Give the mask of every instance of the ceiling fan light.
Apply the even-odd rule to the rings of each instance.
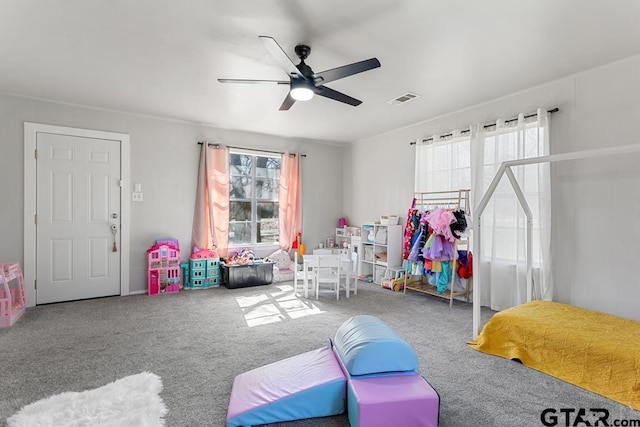
[[[314,88],[313,84],[305,80],[297,79],[292,79],[291,83],[290,96],[297,101],[306,101],[311,100],[314,94]]]
[[[307,101],[313,98],[314,92],[313,90],[307,87],[303,86],[298,86],[300,87],[293,87],[290,92],[291,97],[297,101]]]

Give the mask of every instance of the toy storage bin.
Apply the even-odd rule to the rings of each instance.
[[[376,265],[374,269],[374,277],[373,281],[377,284],[381,284],[387,270],[388,269],[384,266],[380,265]]]
[[[366,241],[364,242],[372,243],[374,242],[374,238],[373,234],[374,226],[371,224],[366,224],[362,226],[363,232],[362,239]]]
[[[380,219],[380,224],[383,225],[397,225],[399,220],[399,217],[394,215],[389,215],[387,216],[381,216]]]
[[[255,263],[251,265],[227,265],[223,263],[221,266],[221,270],[222,284],[228,288],[236,288],[271,284],[273,280],[273,267],[274,263]]]
[[[364,252],[363,259],[366,261],[372,262],[374,261],[374,257],[373,246],[369,245],[365,245],[367,246],[364,246]]]

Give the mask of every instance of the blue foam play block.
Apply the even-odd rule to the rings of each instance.
[[[234,379],[227,416],[227,427],[247,426],[340,414],[345,411],[346,388],[346,379],[332,349],[321,348],[270,364],[239,375]]]
[[[418,359],[413,349],[388,325],[381,320],[371,315],[358,315],[352,317],[343,323],[337,331],[334,340],[335,349],[349,374],[353,376],[395,372],[414,372],[418,370]]]

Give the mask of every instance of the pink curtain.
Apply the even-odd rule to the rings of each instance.
[[[210,146],[205,141],[201,148],[196,199],[192,233],[192,248],[197,247],[201,249],[211,249],[215,247],[221,257],[226,257],[228,249],[229,217],[229,149],[223,145]]]
[[[300,156],[296,154],[283,153],[281,160],[281,164],[279,186],[279,245],[284,250],[289,250],[295,239],[297,233],[302,231],[301,177],[300,162]]]

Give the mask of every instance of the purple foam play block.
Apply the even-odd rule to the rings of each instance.
[[[346,380],[342,370],[331,349],[325,347],[285,359],[238,375],[234,380],[227,415],[227,426],[235,426],[254,425],[299,419],[334,415],[344,412]]]
[[[348,414],[351,427],[361,426],[372,427],[402,426],[423,427],[437,427],[439,418],[439,397],[437,393],[425,379],[417,374],[360,378],[350,377],[348,387]]]

